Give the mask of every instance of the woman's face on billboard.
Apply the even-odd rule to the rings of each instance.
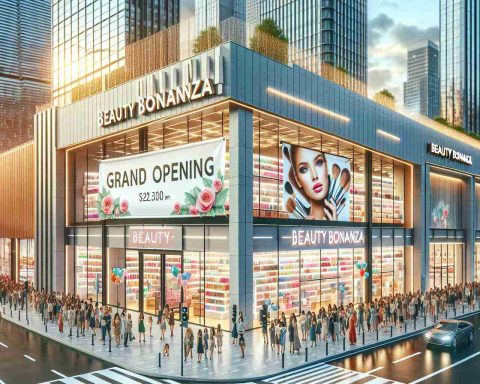
[[[299,188],[303,190],[307,197],[312,200],[319,201],[326,199],[329,187],[327,163],[324,156],[321,152],[299,147],[295,147],[294,163],[296,179]]]

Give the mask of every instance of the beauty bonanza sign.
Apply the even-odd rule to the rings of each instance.
[[[225,214],[225,207],[228,197],[228,190],[225,186],[225,158],[226,146],[225,139],[221,138],[132,156],[101,161],[99,169],[99,191],[97,202],[97,209],[100,219],[146,218],[155,218],[177,216],[216,216]]]

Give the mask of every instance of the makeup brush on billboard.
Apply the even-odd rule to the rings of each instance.
[[[337,179],[340,173],[340,168],[337,164],[333,164],[332,167],[332,172],[333,186],[332,184],[329,192],[328,199],[329,200],[330,200],[334,192],[336,185]]]
[[[286,203],[286,207],[287,211],[291,214],[296,218],[301,219],[305,217],[299,210],[296,203],[292,197],[289,197]]]
[[[345,193],[349,191],[350,185],[350,180],[351,178],[349,170],[345,168],[341,171],[340,180],[340,187],[335,196],[334,195],[334,200],[337,205],[339,200],[341,200],[341,196],[345,195]]]
[[[308,216],[309,213],[306,208],[299,199],[297,199],[294,193],[293,187],[289,181],[284,182],[285,190],[285,191],[294,198],[294,201],[296,205],[297,209],[303,216],[304,217]]]

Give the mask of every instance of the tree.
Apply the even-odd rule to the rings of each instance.
[[[222,38],[220,33],[217,27],[211,26],[201,31],[198,37],[194,40],[193,53],[196,54],[200,53],[218,45],[222,43]]]
[[[281,28],[271,19],[266,19],[256,26],[253,35],[250,40],[250,48],[273,59],[286,64],[288,61],[288,39],[284,34]]]
[[[389,108],[394,109],[395,107],[396,100],[393,94],[387,89],[383,89],[375,94],[373,98],[376,102],[381,104]]]

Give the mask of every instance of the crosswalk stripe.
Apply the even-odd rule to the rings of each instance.
[[[138,382],[142,384],[158,384],[158,381],[155,381],[143,376],[139,375],[135,373],[118,367],[115,367],[110,370],[115,371],[116,371],[125,376]]]
[[[301,368],[297,370],[295,370],[295,372],[299,372],[307,370],[310,370],[316,367],[325,366],[327,365],[324,363],[319,363],[317,364],[311,365],[307,367]],[[269,378],[268,381],[274,383],[272,382],[275,382],[270,380],[276,380],[287,376],[291,374],[293,372],[288,372],[290,373],[286,373],[274,376]]]
[[[168,379],[158,381],[135,373],[119,367],[113,367],[111,368],[94,371],[72,377],[67,377],[44,383],[45,384],[119,384],[179,384],[177,381]]]
[[[331,366],[326,365],[321,367],[320,367],[312,371],[311,371],[296,373],[296,371],[290,373],[288,376],[276,381],[271,381],[272,384],[283,384],[290,383],[292,379],[296,379],[298,377],[309,377],[313,375],[321,375],[322,373],[337,370],[338,368]]]
[[[392,380],[378,377],[377,377],[368,373],[364,373],[327,364],[316,364],[318,365],[303,368],[296,370],[264,380],[264,382],[275,384],[358,384],[403,384]]]

